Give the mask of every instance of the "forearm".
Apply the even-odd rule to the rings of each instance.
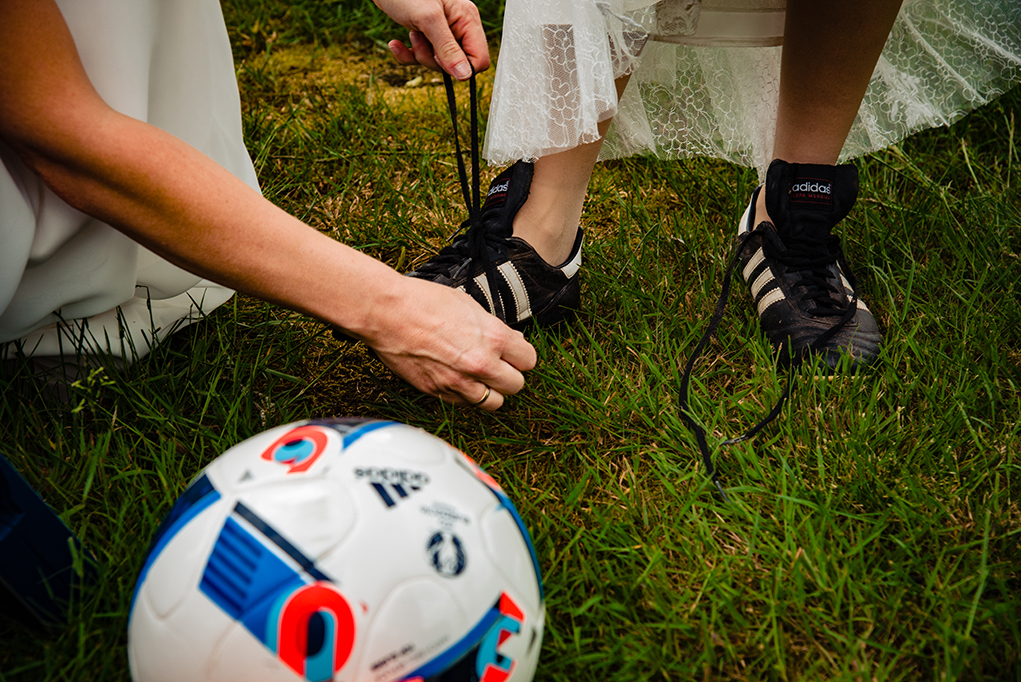
[[[252,295],[284,305],[358,333],[367,328],[373,310],[384,304],[390,288],[386,284],[400,277],[390,268],[324,235],[278,209],[237,178],[187,144],[151,126],[108,110],[102,117],[90,116],[90,124],[74,145],[60,144],[22,151],[22,155],[51,188],[68,203],[126,233],[141,244],[187,270]]]
[[[317,317],[359,333],[399,276],[387,267],[331,239],[281,211],[219,165],[184,142],[147,123],[122,115],[107,105],[92,86],[77,55],[73,39],[55,3],[36,0],[3,0],[0,4],[0,137],[62,198],[71,205],[115,227],[158,254],[196,274]]]

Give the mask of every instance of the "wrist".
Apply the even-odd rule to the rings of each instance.
[[[408,313],[404,308],[409,297],[406,287],[405,277],[377,260],[368,265],[373,272],[361,281],[363,285],[336,298],[340,308],[333,319],[334,324],[350,337],[374,347],[383,344],[394,335],[400,325],[407,325]]]

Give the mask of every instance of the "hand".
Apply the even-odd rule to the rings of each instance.
[[[537,353],[520,332],[515,331],[487,312],[465,293],[423,280],[401,276],[401,292],[395,297],[405,304],[388,308],[372,332],[359,334],[387,366],[418,389],[456,405],[475,405],[481,409],[494,411],[504,403],[504,396],[516,394],[525,385],[522,372],[534,368]],[[483,402],[478,403],[489,388],[489,394]]]
[[[389,47],[398,61],[404,65],[420,64],[434,70],[444,71],[459,80],[465,80],[470,77],[473,65],[476,72],[484,71],[490,67],[490,58],[485,36],[476,6],[469,0],[374,0],[375,4],[395,21],[409,30],[410,49],[400,40],[390,41]]]

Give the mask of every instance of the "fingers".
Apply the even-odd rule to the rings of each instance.
[[[468,2],[468,16],[464,19],[451,27],[460,44],[460,48],[470,61],[477,73],[487,70],[491,65],[488,45],[481,22],[478,17],[477,7]]]
[[[484,384],[478,384],[477,388],[482,390],[481,397],[477,399],[473,400],[469,397],[465,397],[465,404],[470,407],[492,412],[498,410],[504,403],[504,395],[488,386]]]
[[[393,353],[377,349],[377,357],[390,369],[420,390],[451,404],[461,406],[472,406],[488,411],[498,410],[504,403],[506,396],[517,394],[524,386],[525,378],[521,371],[493,354],[473,349],[450,360],[437,360],[428,353]]]
[[[485,391],[480,399],[476,401],[471,401],[470,404],[472,406],[478,406],[486,402],[489,397],[491,393],[491,387],[484,385]]]
[[[399,40],[395,40],[389,41],[388,46],[395,58],[400,64],[409,66],[419,64],[413,52]]]
[[[535,348],[526,340],[521,332],[513,331],[513,336],[502,355],[502,359],[511,366],[520,371],[528,371],[535,367],[537,360],[537,356]]]
[[[488,395],[484,395],[485,400],[471,405],[475,408],[491,412],[494,412],[504,405],[504,396],[500,393],[496,391],[490,391]]]
[[[525,386],[524,368],[514,367],[503,358],[488,353],[480,346],[476,351],[465,355],[462,359],[463,365],[459,372],[446,366],[430,376],[431,383],[437,390],[425,390],[450,403],[461,406],[469,406],[490,411],[496,410],[504,404],[506,397],[519,393]],[[534,349],[520,334],[505,327],[495,318],[490,318],[519,341],[531,352],[532,363],[529,367],[534,366]]]
[[[459,80],[466,80],[471,76],[473,68],[477,72],[487,70],[491,63],[485,34],[476,6],[468,0],[376,0],[377,4],[394,19],[410,30],[409,39],[410,47],[398,40],[391,41],[388,46],[399,63],[406,65],[420,64],[434,70],[444,71]]]
[[[472,407],[488,411],[497,411],[505,402],[506,396],[515,394],[523,388],[525,378],[514,369],[509,378],[481,380],[469,378],[462,372],[451,371],[446,367],[423,367],[420,361],[383,354],[378,354],[379,359],[392,370],[420,390],[453,405],[463,407]],[[499,382],[503,389],[491,385],[486,381]]]
[[[388,46],[399,63],[406,65],[421,65],[436,71],[444,70],[436,61],[431,43],[419,31],[411,31],[409,35],[410,49],[398,40],[391,41]]]
[[[472,376],[478,381],[506,396],[516,394],[524,387],[525,379],[523,371],[531,368],[517,367],[508,362],[504,356],[484,370],[473,372]],[[480,393],[474,393],[477,400]]]
[[[420,33],[419,37],[430,44],[430,52],[441,69],[459,80],[466,80],[471,76],[473,64],[476,70],[483,70],[489,66],[488,48],[477,9],[473,3],[453,0],[444,4],[443,11],[424,14],[416,28]],[[462,48],[462,44],[474,58],[469,64],[469,57]],[[415,40],[414,31],[410,37],[414,45]]]
[[[506,396],[517,394],[525,386],[524,372],[535,365],[535,351],[519,332],[514,332],[486,313],[482,313],[490,321],[503,329],[499,331],[511,341],[507,346],[515,348],[517,367],[500,355],[500,342],[490,344],[483,338],[476,337],[478,342],[456,354],[453,359],[444,361],[435,359],[424,353],[396,354],[377,350],[378,358],[392,370],[420,390],[453,405],[471,407],[494,412],[504,404]]]
[[[445,71],[458,80],[466,80],[471,76],[472,67],[454,36],[445,22],[439,21],[422,27],[421,32],[412,31],[409,35],[413,50],[420,63],[427,67]],[[426,55],[425,59],[419,58],[420,53]],[[416,42],[420,43],[416,50]]]

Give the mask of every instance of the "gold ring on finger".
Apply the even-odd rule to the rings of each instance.
[[[491,393],[491,388],[487,384],[486,390],[482,398],[475,402],[469,403],[473,407],[477,407],[482,405],[490,397]]]

